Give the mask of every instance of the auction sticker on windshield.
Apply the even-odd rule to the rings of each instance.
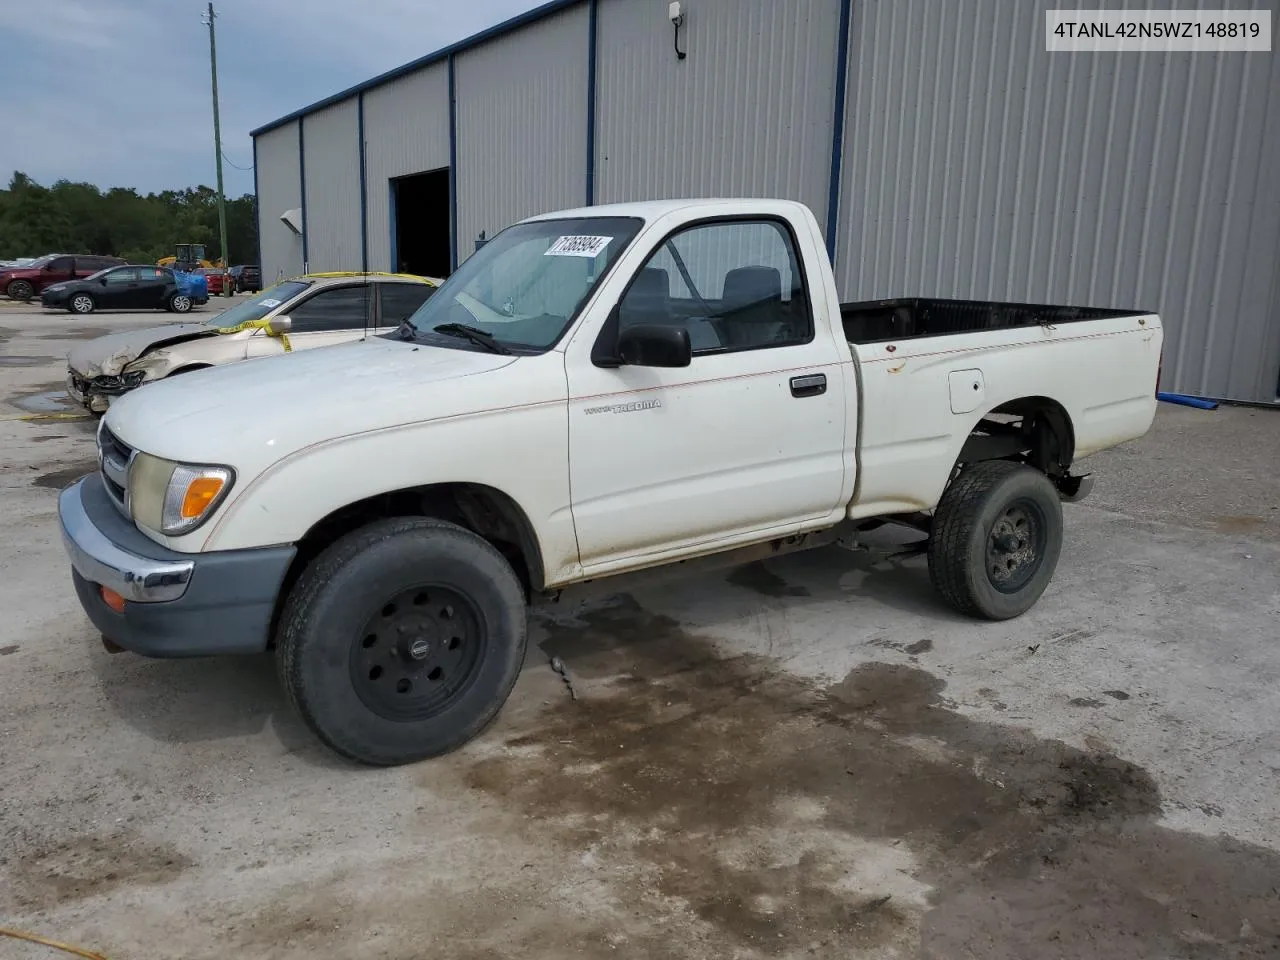
[[[258,306],[273,308],[280,306],[282,301],[272,298],[266,298],[258,302]]]
[[[569,235],[559,237],[551,247],[545,252],[545,256],[563,256],[595,258],[604,250],[613,238],[606,236]]]

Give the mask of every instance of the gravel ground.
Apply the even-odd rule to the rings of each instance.
[[[923,562],[885,563],[874,553],[827,549],[538,612],[526,670],[497,724],[462,752],[393,771],[353,768],[321,749],[286,709],[268,657],[166,663],[105,652],[75,602],[56,528],[56,490],[94,464],[89,420],[19,418],[57,411],[64,355],[73,339],[164,318],[151,315],[48,316],[11,306],[0,314],[0,731],[0,922],[124,958],[531,958],[596,957],[1255,958],[1280,956],[1280,650],[1280,413],[1231,407],[1207,412],[1164,406],[1148,437],[1090,460],[1099,482],[1091,501],[1066,508],[1067,542],[1054,584],[1031,614],[1003,625],[963,621],[932,597]],[[47,949],[0,940],[5,960],[48,957]],[[558,654],[577,679],[576,702],[546,664]]]

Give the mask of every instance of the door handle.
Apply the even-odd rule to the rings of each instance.
[[[790,382],[791,393],[793,397],[801,398],[821,395],[825,393],[827,386],[827,379],[825,374],[818,373],[791,377]]]

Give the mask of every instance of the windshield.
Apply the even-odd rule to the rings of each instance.
[[[264,291],[258,296],[234,306],[205,321],[203,325],[226,329],[245,323],[261,319],[276,308],[294,298],[308,287],[310,283],[302,281],[284,281]]]
[[[604,275],[635,236],[644,222],[633,218],[590,217],[542,221],[515,225],[501,232],[457,268],[445,283],[408,319],[419,331],[446,346],[466,348],[466,341],[431,333],[442,324],[461,324],[481,330],[507,347],[520,352],[539,352],[550,348],[561,336]]]

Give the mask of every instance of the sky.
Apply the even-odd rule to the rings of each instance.
[[[148,192],[215,183],[208,39],[201,0],[0,0],[0,186],[18,169],[45,186],[61,178]],[[230,197],[253,192],[251,129],[539,5],[536,0],[215,0],[225,190]]]

